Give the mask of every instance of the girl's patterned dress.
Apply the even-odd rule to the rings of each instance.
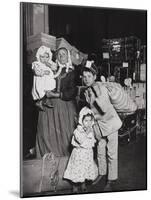
[[[98,169],[94,160],[93,155],[93,148],[96,141],[93,135],[93,131],[86,133],[82,126],[79,126],[74,132],[74,134],[72,138],[72,144],[74,147],[69,160],[68,163],[67,167],[64,174],[64,178],[67,179],[71,180],[71,181],[76,183],[79,182],[83,182],[87,179],[88,180],[95,180],[98,175]]]

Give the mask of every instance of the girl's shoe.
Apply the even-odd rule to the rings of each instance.
[[[108,192],[109,191],[114,191],[115,183],[116,185],[116,180],[114,180],[110,181],[112,180],[108,180],[106,185],[104,189],[104,191]]]
[[[101,180],[103,176],[102,175],[98,175],[98,177],[93,181],[92,185],[95,185]]]
[[[84,182],[81,186],[81,191],[84,192],[88,192],[87,188]]]
[[[77,186],[73,186],[72,192],[76,194],[79,192],[78,189],[78,187]]]

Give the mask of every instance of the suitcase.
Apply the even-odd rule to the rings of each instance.
[[[71,185],[68,181],[63,179],[64,170],[65,170],[68,160],[69,157],[54,157],[54,159],[50,158],[50,155],[47,154],[43,159],[39,160],[40,159],[27,160],[23,161],[22,171],[21,192],[23,197],[28,196],[35,194],[40,194],[44,192],[54,192],[66,189],[71,189]]]

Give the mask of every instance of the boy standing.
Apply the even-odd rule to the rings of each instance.
[[[97,71],[96,67],[93,62],[87,61],[86,65],[83,68],[82,72],[83,80],[84,84],[88,87],[85,92],[85,96],[86,100],[94,114],[96,122],[97,123],[93,126],[98,130],[100,130],[96,132],[96,138],[98,139],[97,154],[98,163],[99,171],[99,176],[95,182],[94,183],[94,184],[98,182],[103,175],[107,175],[107,184],[105,188],[105,191],[112,191],[112,187],[118,178],[118,131],[122,124],[122,123],[118,115],[110,101],[107,88],[100,82],[96,82]]]

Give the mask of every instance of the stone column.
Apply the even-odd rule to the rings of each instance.
[[[47,33],[48,35],[49,31],[48,15],[48,5],[38,4],[33,4],[33,35],[43,32],[43,33]]]
[[[26,41],[27,59],[27,63],[30,64],[35,60],[35,54],[38,48],[42,45],[44,45],[50,47],[54,52],[56,49],[56,38],[48,35],[49,33],[49,23],[48,18],[49,20],[48,13],[48,5],[40,4],[33,4],[29,3],[27,4],[26,5],[27,9],[26,14],[26,18],[27,18],[26,22],[26,26],[25,28],[27,33],[26,36]]]
[[[50,34],[49,33],[49,18],[48,13],[49,15],[48,10],[48,5],[44,5],[44,25],[45,23],[44,29],[44,33]]]

